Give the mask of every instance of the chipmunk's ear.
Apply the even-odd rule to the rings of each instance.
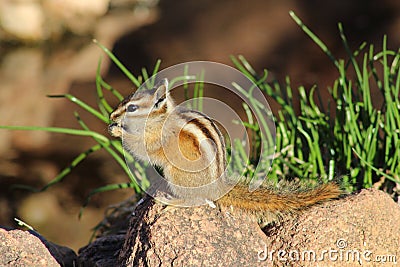
[[[165,103],[169,96],[168,84],[168,80],[167,79],[163,79],[155,86],[156,90],[154,95],[155,97],[155,102],[154,107],[157,108],[161,106],[162,106],[163,103]]]

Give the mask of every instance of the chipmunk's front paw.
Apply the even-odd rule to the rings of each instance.
[[[110,125],[109,123],[108,129],[109,133],[114,137],[122,137],[122,130],[123,130],[121,126],[117,123],[111,123]]]

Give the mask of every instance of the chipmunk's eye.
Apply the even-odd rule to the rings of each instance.
[[[127,106],[127,111],[129,112],[133,112],[137,110],[138,108],[138,106],[133,104],[131,104]]]

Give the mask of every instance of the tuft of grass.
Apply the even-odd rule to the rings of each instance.
[[[387,37],[384,35],[382,51],[375,52],[374,46],[362,43],[357,50],[351,51],[347,42],[342,25],[338,25],[340,35],[349,59],[336,59],[325,44],[292,12],[289,12],[293,19],[301,28],[322,50],[330,59],[338,71],[338,77],[329,89],[331,100],[327,108],[322,105],[318,90],[315,86],[308,90],[301,86],[296,89],[291,88],[289,76],[283,86],[276,81],[266,82],[269,73],[266,69],[261,76],[256,74],[250,64],[243,56],[233,57],[234,65],[250,79],[256,83],[263,92],[274,99],[281,107],[276,117],[276,155],[268,178],[275,179],[290,177],[308,178],[326,181],[334,180],[336,176],[340,175],[349,191],[371,187],[376,183],[384,180],[394,183],[400,183],[400,50],[396,51],[387,49]],[[383,103],[374,102],[371,93],[373,89],[381,92]],[[300,108],[300,113],[296,113],[294,107],[297,103]],[[295,89],[299,96],[298,100],[293,97]],[[314,100],[319,97],[319,104]]]

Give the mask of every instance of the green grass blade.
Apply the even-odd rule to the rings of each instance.
[[[102,121],[106,123],[109,123],[109,118],[105,116],[101,113],[90,106],[76,97],[70,94],[66,94],[64,95],[48,95],[48,97],[53,98],[66,98],[72,102],[76,104],[90,113]]]
[[[100,110],[104,110],[105,112],[102,113],[103,117],[107,117],[108,119],[108,114],[112,112],[113,110],[109,104],[108,103],[104,96],[102,88],[102,84],[101,82],[102,80],[100,70],[101,72],[101,57],[99,60],[97,69],[96,74],[96,88],[98,99],[98,105]]]
[[[38,189],[28,186],[17,184],[19,185],[13,185],[13,188],[23,189],[28,190],[34,192],[42,192],[49,188],[50,187],[62,181],[65,177],[67,175],[72,171],[72,169],[82,162],[86,157],[92,153],[101,149],[103,147],[99,144],[96,144],[87,150],[81,153],[75,158],[72,161],[69,166],[68,166],[61,171],[57,176],[44,186],[40,189]]]
[[[131,82],[138,88],[140,87],[140,83],[138,79],[119,61],[110,50],[103,45],[101,44],[96,40],[93,40],[93,42],[101,48],[107,55],[118,67]]]
[[[106,142],[108,139],[104,136],[96,132],[83,130],[73,129],[69,128],[49,127],[28,126],[1,126],[0,124],[0,129],[16,130],[29,131],[43,131],[50,132],[67,134],[80,136],[84,136],[96,138],[102,141]]]
[[[331,52],[327,47],[306,25],[305,26],[299,17],[292,11],[289,11],[290,16],[294,19],[294,20],[307,35],[318,45],[321,49],[331,60],[338,69],[339,67],[339,66],[338,62]]]
[[[153,69],[152,77],[155,77],[157,73],[159,70],[161,64],[161,60],[159,58],[156,62],[156,63]]]
[[[357,151],[353,149],[353,151],[362,162],[366,165],[372,169],[379,175],[383,176],[391,181],[395,182],[400,184],[400,180],[396,179],[393,177],[385,173],[373,166],[367,161],[362,157],[361,156]]]
[[[101,77],[102,76],[99,76],[95,78],[99,79],[101,86],[105,89],[109,91],[120,101],[122,101],[124,98],[119,92],[110,85],[104,81]]]
[[[341,39],[343,44],[352,64],[356,74],[358,83],[360,86],[362,83],[362,75],[360,69],[356,60],[348,44],[347,39],[344,33],[343,27],[341,23],[339,23],[338,26]]]
[[[250,69],[250,71],[245,67],[250,65],[248,64],[247,60],[246,62],[244,58],[245,57],[239,57],[242,59],[237,59],[236,57],[231,55],[230,58],[233,63],[238,70],[242,72],[245,76],[249,78],[251,81],[256,82],[256,80],[254,76],[252,74]],[[245,61],[244,65],[242,60],[244,60]]]

